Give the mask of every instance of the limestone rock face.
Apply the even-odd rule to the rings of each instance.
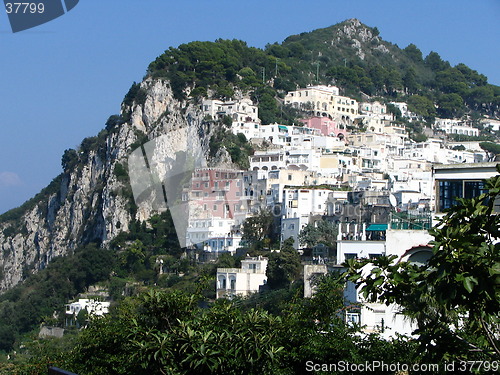
[[[140,144],[165,134],[172,130],[186,128],[189,137],[199,137],[202,144],[208,144],[208,132],[203,122],[200,107],[191,101],[179,101],[174,98],[169,82],[165,80],[155,80],[148,78],[139,85],[146,98],[139,103],[135,101],[129,106],[123,106],[121,115],[129,120],[99,135],[100,143],[86,151],[81,147],[75,154],[78,158],[78,163],[70,167],[47,188],[34,198],[16,215],[3,215],[0,225],[0,293],[20,282],[29,275],[43,268],[55,257],[69,254],[79,246],[92,242],[99,242],[104,246],[122,231],[127,231],[131,219],[147,220],[155,211],[145,203],[134,209],[130,208],[135,205],[127,178],[119,177],[115,170],[120,163],[120,169],[127,168],[128,154]],[[172,145],[183,144],[178,139]]]
[[[350,40],[351,46],[355,51],[356,55],[362,60],[364,60],[366,56],[366,51],[375,50],[388,55],[390,51],[383,43],[382,39],[371,30],[364,25],[357,19],[349,19],[343,23],[343,27],[339,28],[336,40],[340,41],[342,37],[346,37]]]

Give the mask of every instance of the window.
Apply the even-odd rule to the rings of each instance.
[[[461,180],[443,180],[439,182],[439,211],[442,211],[451,207],[455,204],[455,197],[463,197],[462,182]]]
[[[226,278],[223,276],[219,276],[218,279],[218,288],[221,289],[226,289]]]
[[[464,184],[464,198],[469,199],[476,197],[484,193],[487,193],[488,190],[484,187],[484,182],[482,181],[466,181]]]
[[[344,258],[345,256],[345,260],[351,259],[355,259],[357,258],[357,254],[355,253],[345,253]]]
[[[216,211],[217,209],[217,205],[213,205],[213,210]]]

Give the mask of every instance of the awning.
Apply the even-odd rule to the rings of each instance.
[[[284,130],[288,131],[288,128],[287,127],[282,125],[278,125],[278,127],[280,130]]]
[[[388,227],[388,225],[386,224],[370,224],[366,229],[366,231],[386,231]]]

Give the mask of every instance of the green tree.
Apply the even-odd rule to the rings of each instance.
[[[278,252],[272,252],[269,257],[266,273],[268,279],[267,283],[271,288],[276,289],[289,287],[293,282],[299,278],[302,267],[300,257],[296,249],[293,247],[294,239],[291,237],[284,241],[280,251]]]
[[[137,297],[126,300],[114,314],[95,321],[81,335],[76,346],[66,358],[65,368],[82,375],[117,374],[270,374],[278,368],[282,348],[278,346],[278,338],[280,319],[260,310],[252,310],[244,311],[235,307],[231,302],[220,300],[209,309],[204,309],[198,306],[198,296],[176,292],[168,293],[151,291]]]
[[[415,63],[419,63],[422,61],[423,57],[422,58],[422,53],[415,44],[411,43],[403,50],[410,59]]]
[[[408,106],[409,110],[423,117],[428,123],[432,123],[434,119],[436,114],[436,110],[433,102],[428,97],[419,95],[412,95],[408,100]]]
[[[385,79],[385,85],[387,93],[392,96],[396,96],[397,91],[402,89],[403,85],[403,81],[400,73],[396,69],[392,69],[388,71],[387,72]]]
[[[144,262],[146,258],[145,251],[146,250],[144,244],[139,240],[135,240],[131,245],[127,247],[121,255],[121,262],[122,266],[130,272],[137,273],[143,268]]]
[[[490,161],[494,161],[497,155],[500,155],[500,144],[491,142],[482,142],[479,144],[482,149],[488,153],[488,158]]]
[[[68,172],[72,171],[75,166],[79,163],[79,159],[77,151],[73,149],[68,149],[64,151],[64,152],[61,163],[62,163],[62,167],[64,172]]]
[[[425,64],[435,72],[444,70],[450,67],[450,64],[447,62],[442,60],[439,54],[433,51],[432,51],[426,56],[425,60]]]
[[[440,96],[437,102],[437,112],[440,117],[444,118],[448,118],[461,117],[464,113],[465,108],[464,106],[464,102],[461,96],[455,93],[450,94],[444,94]]]
[[[322,243],[332,248],[335,247],[337,234],[338,230],[334,223],[324,220],[320,220],[316,222],[307,224],[300,232],[299,235],[299,243],[306,246],[311,247],[318,244],[318,243]]]
[[[260,249],[264,247],[269,247],[271,243],[275,242],[277,238],[277,230],[274,216],[270,210],[266,209],[267,210],[262,210],[257,214],[247,218],[243,224],[242,233],[243,231],[242,239],[248,243],[253,249]]]
[[[407,93],[410,94],[416,93],[418,89],[417,79],[416,78],[417,76],[414,68],[413,67],[409,67],[406,71],[403,77],[403,84],[405,88]]]
[[[458,94],[463,97],[466,95],[469,89],[466,78],[461,71],[455,68],[450,68],[436,73],[435,83],[436,87],[445,93],[454,93]]]

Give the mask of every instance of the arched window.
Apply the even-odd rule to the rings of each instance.
[[[419,265],[425,265],[428,261],[432,255],[432,252],[429,250],[425,250],[423,251],[419,251],[415,252],[408,258],[408,262]]]
[[[236,288],[236,278],[233,276],[231,276],[230,279],[230,288],[231,290],[235,290]]]
[[[218,278],[218,289],[226,289],[226,277],[221,275]]]

